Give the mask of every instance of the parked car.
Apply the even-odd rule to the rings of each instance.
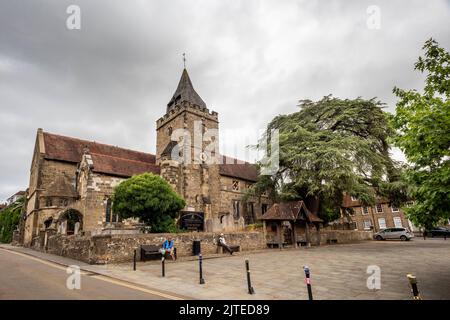
[[[414,236],[410,231],[405,228],[387,228],[385,229],[380,231],[374,234],[374,239],[377,240],[395,239],[399,239],[403,241],[407,241],[414,237]]]
[[[429,230],[426,231],[428,237],[449,237],[450,239],[450,230],[444,227],[436,227],[436,228]]]

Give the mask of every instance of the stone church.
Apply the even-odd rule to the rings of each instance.
[[[101,234],[109,232],[124,233],[138,230],[139,222],[135,220],[122,221],[112,211],[111,197],[115,187],[122,181],[136,174],[147,172],[161,175],[188,203],[179,215],[194,214],[201,217],[203,222],[201,230],[212,232],[240,230],[253,223],[267,210],[271,203],[267,197],[249,198],[243,201],[243,197],[247,189],[257,180],[258,172],[255,165],[221,155],[217,146],[208,156],[202,151],[207,145],[207,141],[191,145],[184,142],[190,139],[194,140],[199,127],[202,134],[214,131],[218,133],[218,113],[210,110],[194,89],[186,69],[184,69],[178,86],[168,104],[164,115],[156,121],[156,155],[50,133],[38,128],[30,173],[30,180],[27,192],[26,210],[21,230],[21,241],[26,245],[41,245],[50,230],[56,233],[69,234]],[[182,161],[172,155],[188,153],[192,162]],[[181,129],[184,133],[183,137],[174,139],[174,133]],[[218,134],[209,140],[215,140],[218,147]]]

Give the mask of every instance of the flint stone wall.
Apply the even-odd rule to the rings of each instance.
[[[170,236],[174,241],[178,257],[192,256],[193,240],[201,240],[201,251],[203,255],[218,253],[216,241],[219,237],[219,233],[193,233],[167,234],[148,234],[126,235],[108,235],[86,236],[70,235],[72,236],[60,235],[49,236],[47,247],[47,252],[92,264],[99,264],[129,262],[133,261],[134,249],[138,249],[138,260],[140,253],[139,247],[144,244],[161,246],[164,240]],[[227,243],[231,245],[239,245],[242,252],[245,251],[263,249],[267,246],[262,233],[258,232],[234,232],[232,233],[224,233]]]

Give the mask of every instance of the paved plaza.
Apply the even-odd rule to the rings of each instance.
[[[235,256],[226,256],[218,258],[205,259],[203,263],[205,285],[199,285],[198,261],[169,261],[166,265],[166,277],[162,279],[160,262],[137,263],[137,271],[132,271],[132,263],[115,265],[92,266],[80,264],[83,269],[166,292],[170,292],[197,299],[307,299],[307,293],[302,266],[307,265],[311,268],[313,294],[315,299],[411,299],[411,293],[406,274],[411,272],[417,276],[419,289],[424,299],[450,299],[450,240],[416,238],[411,242],[391,241],[369,241],[355,244],[335,245],[317,247],[279,250],[275,249],[254,253],[242,252]],[[381,288],[377,290],[367,289],[368,266],[378,266],[381,271]],[[252,284],[256,292],[253,296],[248,294],[245,267],[245,261],[248,257],[250,263]],[[50,256],[62,263],[65,258]],[[39,254],[47,257],[51,255]]]

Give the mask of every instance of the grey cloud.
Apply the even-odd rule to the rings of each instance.
[[[405,88],[420,88],[423,78],[411,69],[424,41],[431,36],[450,49],[450,30],[446,27],[450,17],[450,7],[448,1],[356,1],[287,1],[249,0],[233,1],[213,0],[177,1],[63,0],[31,1],[2,0],[0,4],[0,148],[0,200],[27,186],[36,129],[41,127],[48,131],[150,152],[155,152],[155,122],[163,113],[180,77],[182,68],[181,54],[186,51],[188,69],[196,89],[211,109],[220,112],[220,129],[261,128],[277,114],[296,111],[297,100],[305,98],[317,99],[330,93],[340,97],[377,97],[388,104],[390,112],[394,110],[396,101],[391,89],[396,85]],[[82,30],[70,31],[65,28],[66,9],[71,3],[81,6]],[[374,4],[381,8],[381,30],[370,30],[366,27],[367,7]],[[244,156],[242,141],[221,141],[227,145],[238,144],[237,155]]]

